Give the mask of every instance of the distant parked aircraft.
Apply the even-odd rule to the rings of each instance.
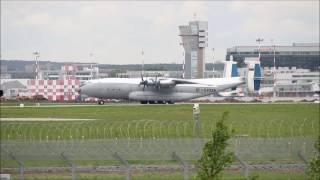
[[[239,89],[235,89],[237,90],[228,91],[224,92],[226,91],[220,92],[219,91],[218,96],[225,97],[242,97],[244,96],[244,92]]]

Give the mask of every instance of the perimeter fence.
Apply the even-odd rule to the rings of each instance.
[[[161,120],[144,119],[140,120],[120,121],[111,121],[95,120],[91,121],[59,122],[15,122],[11,121],[5,122],[1,122],[1,140],[13,140],[34,141],[63,140],[72,140],[76,139],[80,140],[89,139],[111,139],[115,138],[130,139],[142,139],[150,138],[154,139],[165,138],[191,138],[195,137],[210,138],[211,132],[215,129],[216,121],[212,121],[198,122],[201,124],[196,124],[196,121],[170,120]],[[233,121],[227,122],[230,129],[234,129],[237,135],[246,135],[250,137],[276,138],[291,137],[305,137],[314,136],[319,133],[319,119],[308,119],[292,119],[291,121],[279,119],[273,119],[266,121]],[[195,135],[195,128],[199,128],[198,133]]]
[[[176,161],[181,165],[184,179],[188,179],[189,170],[192,164],[200,158],[204,144],[209,140],[211,132],[215,129],[214,123],[197,125],[194,122],[170,121],[140,120],[132,122],[94,123],[86,122],[60,123],[43,123],[35,124],[10,122],[2,123],[1,128],[1,156],[2,170],[7,167],[6,163],[10,164],[13,160],[18,165],[21,179],[24,179],[25,163],[29,161],[38,161],[47,163],[51,161],[63,161],[71,170],[71,178],[76,179],[77,170],[83,161],[117,161],[122,165],[126,180],[131,178],[132,166],[129,161]],[[235,128],[237,133],[229,142],[228,151],[234,152],[236,159],[235,163],[242,169],[247,178],[251,170],[260,165],[279,167],[281,164],[290,165],[303,170],[308,160],[315,153],[314,144],[319,127],[316,121],[309,121],[305,120],[299,124],[297,123],[285,124],[280,121],[274,121],[266,122],[254,127],[249,124],[244,124],[230,123],[229,128]],[[194,129],[199,126],[199,130]]]

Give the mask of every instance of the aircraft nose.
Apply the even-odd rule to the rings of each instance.
[[[88,91],[88,87],[87,86],[89,85],[84,85],[76,89],[77,92],[82,95],[87,95]]]
[[[79,93],[80,95],[81,93],[81,88],[76,88],[75,91]]]

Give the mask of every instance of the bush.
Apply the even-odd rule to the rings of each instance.
[[[217,179],[221,179],[221,174],[222,170],[230,164],[233,160],[233,158],[234,154],[230,152],[228,153],[226,152],[226,148],[228,145],[227,141],[231,138],[231,134],[228,130],[228,127],[226,126],[224,121],[228,118],[228,112],[224,112],[222,117],[216,124],[216,130],[212,132],[212,139],[208,142],[204,146],[201,158],[198,162],[198,166],[199,170],[197,175],[200,179],[209,180]]]
[[[308,166],[307,173],[309,179],[315,180],[319,180],[320,178],[320,135],[319,135],[317,140],[315,144],[316,152],[315,156],[313,158],[310,162]]]

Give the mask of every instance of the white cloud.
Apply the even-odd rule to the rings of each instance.
[[[34,26],[39,27],[49,25],[50,21],[50,18],[48,14],[46,13],[39,13],[35,14],[28,15],[22,20],[24,21],[18,21],[16,25],[21,27],[26,26]]]
[[[288,40],[291,39],[291,42],[299,41],[303,40],[311,42],[314,39],[319,39],[319,1],[287,1],[279,2],[275,3],[274,1],[254,2],[243,2],[235,1],[230,4],[230,9],[238,15],[243,17],[242,22],[239,28],[239,33],[244,34],[250,34],[257,37],[259,36],[263,36],[266,38],[272,38],[276,39],[280,42],[288,44]]]
[[[281,2],[269,1],[260,2],[242,1],[223,2],[191,1],[174,2],[164,1],[155,1],[151,2],[141,1],[122,1],[118,2],[112,1],[48,1],[12,2],[2,1],[1,31],[2,57],[6,59],[31,59],[33,50],[40,50],[41,58],[47,60],[57,60],[84,61],[89,58],[90,53],[94,53],[94,59],[102,63],[141,63],[141,48],[145,51],[146,63],[165,62],[181,62],[182,56],[182,48],[179,44],[178,26],[183,25],[194,19],[194,13],[198,20],[209,20],[209,46],[206,51],[207,61],[211,61],[213,46],[215,50],[215,59],[225,59],[226,48],[236,45],[254,44],[257,37],[262,36],[267,39],[272,38],[285,44],[300,41],[308,42],[319,39],[319,1],[308,2],[288,1]]]

